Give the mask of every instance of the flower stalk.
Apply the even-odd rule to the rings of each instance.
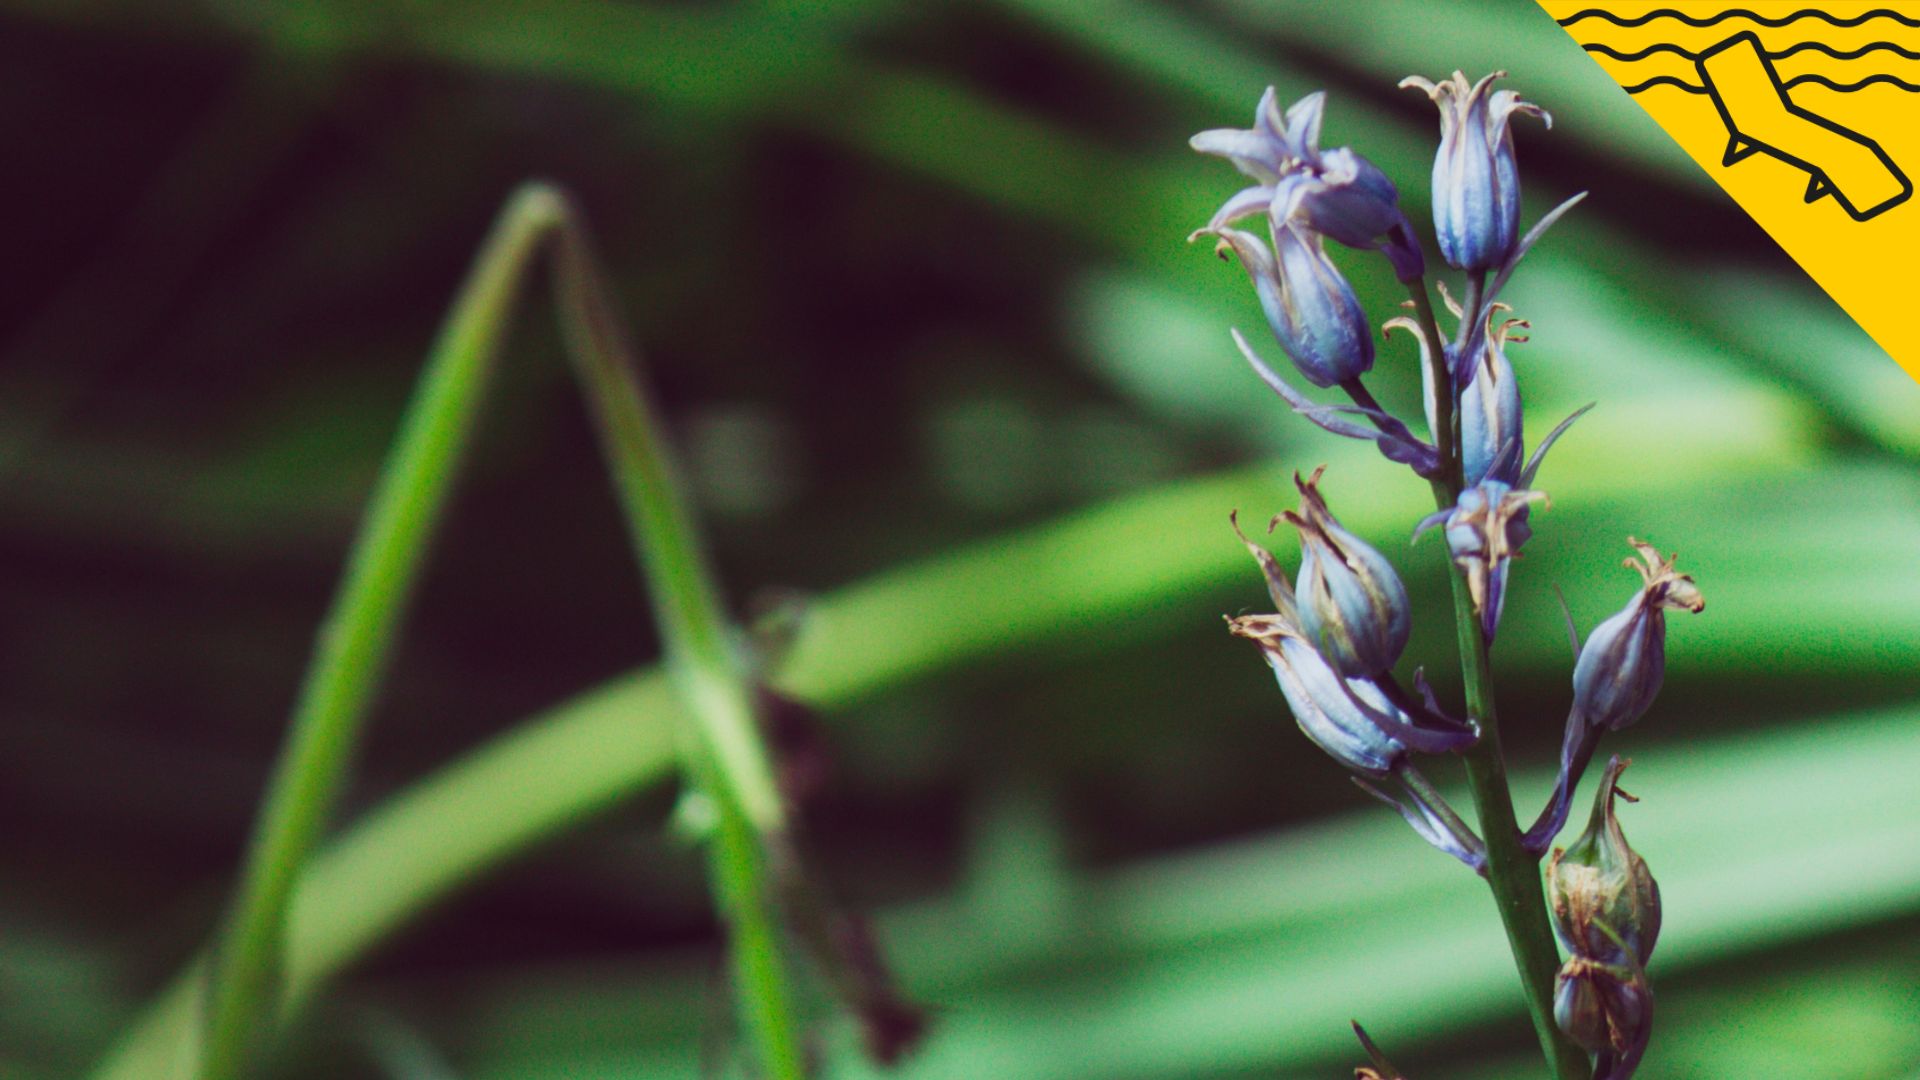
[[[1519,179],[1508,121],[1515,115],[1548,116],[1512,91],[1491,89],[1498,73],[1471,84],[1457,71],[1439,84],[1415,76],[1402,83],[1426,91],[1440,109],[1442,142],[1433,173],[1435,227],[1443,261],[1464,276],[1463,303],[1435,281],[1458,326],[1451,337],[1442,332],[1420,255],[1391,182],[1351,150],[1318,150],[1324,95],[1312,95],[1281,114],[1269,89],[1251,129],[1204,131],[1193,147],[1229,160],[1259,183],[1234,195],[1196,236],[1217,236],[1249,272],[1276,341],[1308,384],[1345,393],[1348,403],[1317,402],[1264,362],[1236,329],[1233,340],[1251,367],[1296,412],[1330,433],[1366,441],[1428,482],[1437,508],[1414,532],[1444,525],[1467,719],[1453,720],[1416,675],[1420,702],[1403,690],[1391,672],[1406,644],[1407,597],[1394,570],[1379,553],[1341,529],[1318,489],[1321,471],[1301,482],[1302,510],[1282,515],[1302,532],[1298,602],[1271,553],[1241,536],[1263,569],[1278,613],[1229,619],[1234,634],[1259,644],[1303,733],[1350,771],[1359,788],[1398,811],[1418,836],[1485,878],[1494,897],[1539,1041],[1557,1080],[1589,1080],[1597,1063],[1608,1080],[1628,1080],[1646,1043],[1651,997],[1643,970],[1601,950],[1560,964],[1539,861],[1564,822],[1568,800],[1602,733],[1627,727],[1651,705],[1664,664],[1664,610],[1701,610],[1699,591],[1651,546],[1634,541],[1643,588],[1625,610],[1596,629],[1578,656],[1560,780],[1546,810],[1524,835],[1517,824],[1501,741],[1490,656],[1514,559],[1531,534],[1530,513],[1548,497],[1532,483],[1547,451],[1585,408],[1555,427],[1527,458],[1520,387],[1504,349],[1524,320],[1494,318],[1509,310],[1497,297],[1528,249],[1581,195],[1568,200],[1520,235]],[[1353,328],[1365,316],[1323,239],[1386,256],[1407,288],[1412,316],[1390,319],[1382,330],[1409,329],[1419,342],[1428,433],[1424,440],[1382,406],[1363,381],[1377,359]],[[1412,761],[1421,754],[1459,753],[1475,807],[1478,832],[1449,807]],[[1277,249],[1311,252],[1312,262],[1272,258],[1257,237],[1227,225],[1264,213]],[[1405,801],[1379,786],[1390,778],[1406,793]],[[1556,976],[1565,992],[1556,1013]],[[1595,1035],[1604,1010],[1606,1040]]]
[[[1537,856],[1523,849],[1502,751],[1491,667],[1490,642],[1475,607],[1466,571],[1449,559],[1449,574],[1464,692],[1469,718],[1480,727],[1480,741],[1462,752],[1475,813],[1485,845],[1485,873],[1524,990],[1530,1021],[1558,1080],[1587,1080],[1591,1073],[1585,1051],[1556,1026],[1553,1013],[1554,980],[1560,966]],[[1446,389],[1436,394],[1435,437],[1445,467],[1432,481],[1437,511],[1452,511],[1463,489],[1464,469],[1458,436],[1459,395],[1444,348],[1427,349],[1429,385]],[[1484,274],[1470,274],[1457,345],[1464,349],[1481,319]],[[1430,343],[1444,342],[1424,278],[1408,285],[1417,314]]]
[[[1490,647],[1475,611],[1464,570],[1454,565],[1449,572],[1468,715],[1480,726],[1480,741],[1462,752],[1472,799],[1486,848],[1486,875],[1525,993],[1530,1020],[1558,1080],[1586,1080],[1591,1074],[1586,1053],[1556,1026],[1553,1013],[1554,981],[1560,962],[1548,914],[1538,857],[1522,847],[1501,747],[1491,671]]]

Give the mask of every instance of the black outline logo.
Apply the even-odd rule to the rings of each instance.
[[[1601,44],[1582,44],[1585,50],[1625,61],[1641,60],[1655,53],[1670,53],[1693,61],[1702,83],[1696,86],[1672,75],[1659,75],[1625,88],[1632,95],[1658,85],[1670,85],[1688,93],[1709,95],[1729,135],[1720,165],[1727,168],[1759,152],[1809,173],[1804,199],[1808,204],[1830,195],[1854,221],[1865,221],[1910,199],[1914,184],[1875,140],[1793,103],[1788,90],[1803,83],[1818,83],[1838,92],[1851,92],[1875,83],[1893,84],[1905,90],[1920,92],[1920,87],[1881,72],[1847,85],[1816,74],[1805,74],[1783,82],[1773,60],[1811,49],[1837,59],[1857,59],[1873,52],[1891,52],[1908,59],[1920,59],[1920,54],[1888,42],[1877,42],[1846,53],[1817,42],[1803,42],[1776,52],[1767,52],[1754,31],[1747,29],[1696,53],[1674,44],[1655,44],[1629,54]],[[1856,27],[1876,18],[1887,18],[1907,27],[1920,28],[1920,21],[1884,8],[1841,18],[1810,8],[1772,19],[1746,9],[1733,9],[1700,19],[1670,8],[1626,18],[1601,9],[1589,8],[1557,21],[1564,27],[1591,17],[1622,27],[1637,27],[1665,17],[1699,29],[1740,17],[1772,29],[1809,17],[1837,27]],[[1869,151],[1899,187],[1899,192],[1863,208],[1857,205],[1823,167],[1797,151],[1814,151],[1805,142],[1822,139],[1830,145],[1834,135]],[[1755,62],[1764,73],[1780,109],[1772,117],[1753,116],[1746,105],[1740,106],[1749,128],[1744,130],[1709,70],[1709,62],[1725,56],[1719,65],[1725,83],[1728,63],[1751,74]],[[1794,126],[1819,128],[1809,139],[1796,139]],[[1751,134],[1771,119],[1770,141]]]

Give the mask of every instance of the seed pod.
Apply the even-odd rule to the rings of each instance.
[[[1643,858],[1628,845],[1616,813],[1614,798],[1635,799],[1618,788],[1618,778],[1628,763],[1616,755],[1611,759],[1600,784],[1587,829],[1565,850],[1556,850],[1548,863],[1547,882],[1554,919],[1561,939],[1572,953],[1605,963],[1626,964],[1623,948],[1631,951],[1633,964],[1643,965],[1650,959],[1661,925],[1660,891]]]
[[[1653,997],[1643,970],[1636,965],[1606,965],[1577,955],[1569,959],[1556,976],[1554,1000],[1555,1024],[1580,1046],[1596,1054],[1594,1080],[1629,1080],[1643,1055],[1651,1034]]]

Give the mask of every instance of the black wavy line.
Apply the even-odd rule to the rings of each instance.
[[[1887,74],[1876,74],[1850,84],[1840,84],[1820,75],[1811,73],[1798,76],[1783,83],[1783,89],[1790,89],[1796,86],[1811,83],[1822,85],[1839,92],[1852,92],[1872,84],[1880,83],[1894,85],[1911,92],[1920,92],[1920,86]],[[1709,90],[1704,86],[1688,83],[1675,76],[1661,75],[1624,88],[1628,94],[1637,94],[1655,86],[1668,85],[1691,94],[1706,94]]]
[[[1763,53],[1769,59],[1778,59],[1788,57],[1802,51],[1813,50],[1821,52],[1832,58],[1846,60],[1860,58],[1868,53],[1876,51],[1887,51],[1895,53],[1906,59],[1920,60],[1920,52],[1907,50],[1892,43],[1884,42],[1869,44],[1853,51],[1841,51],[1819,42],[1802,42],[1780,51]]]
[[[1875,18],[1889,18],[1907,27],[1920,28],[1920,21],[1888,9],[1875,9],[1854,17],[1840,18],[1820,10],[1806,9],[1773,20],[1748,9],[1731,9],[1706,18],[1697,18],[1673,9],[1658,9],[1637,17],[1625,18],[1604,9],[1584,9],[1557,21],[1564,27],[1588,18],[1599,18],[1623,28],[1639,27],[1659,18],[1672,18],[1695,28],[1712,26],[1732,18],[1747,18],[1762,26],[1780,27],[1803,18],[1817,18],[1836,27],[1848,28],[1858,26]]]
[[[1654,53],[1672,53],[1688,60],[1697,60],[1700,53],[1686,50],[1675,44],[1655,44],[1635,52],[1623,52],[1603,44],[1594,43],[1582,45],[1586,51],[1605,55],[1613,59],[1624,61],[1635,61],[1645,59]]]
[[[1691,84],[1673,76],[1661,75],[1631,86],[1625,87],[1627,93],[1636,94],[1658,85],[1670,85],[1690,94],[1705,94],[1709,91],[1703,86]]]
[[[1761,53],[1769,59],[1784,59],[1804,51],[1818,51],[1832,58],[1843,60],[1859,59],[1871,52],[1880,51],[1892,52],[1906,59],[1920,60],[1920,52],[1907,50],[1895,44],[1884,42],[1869,44],[1850,51],[1842,51],[1820,42],[1801,42],[1781,50]],[[1601,43],[1583,44],[1585,51],[1601,54],[1619,61],[1639,61],[1657,53],[1670,53],[1688,60],[1697,60],[1701,53],[1687,50],[1673,44],[1654,44],[1635,52],[1624,52]]]
[[[1798,76],[1783,83],[1783,87],[1787,89],[1806,83],[1817,83],[1836,91],[1849,92],[1857,90],[1874,83],[1883,83],[1897,86],[1906,91],[1920,92],[1920,85],[1910,83],[1888,74],[1875,74],[1850,84],[1839,84],[1823,76],[1811,73]]]

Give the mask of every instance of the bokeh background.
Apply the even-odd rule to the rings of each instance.
[[[936,1019],[906,1077],[1131,1078],[1344,1076],[1356,1016],[1421,1080],[1539,1075],[1508,959],[1483,888],[1363,796],[1295,731],[1255,650],[1225,635],[1219,617],[1267,603],[1224,518],[1293,506],[1287,471],[1326,462],[1332,505],[1397,560],[1420,608],[1411,654],[1453,695],[1451,624],[1438,545],[1407,546],[1425,486],[1287,414],[1236,358],[1226,327],[1260,328],[1243,273],[1184,241],[1238,179],[1184,146],[1195,129],[1248,123],[1261,88],[1331,91],[1325,142],[1354,145],[1391,174],[1422,221],[1437,116],[1399,77],[1504,68],[1556,125],[1516,124],[1530,219],[1577,189],[1593,194],[1530,258],[1506,296],[1535,327],[1513,355],[1536,435],[1589,399],[1601,405],[1562,441],[1539,481],[1554,497],[1520,568],[1495,661],[1523,816],[1544,796],[1570,689],[1556,583],[1585,631],[1631,596],[1627,534],[1677,550],[1709,599],[1706,614],[1673,621],[1669,686],[1651,716],[1611,745],[1635,758],[1625,825],[1667,892],[1651,1077],[1902,1077],[1920,1063],[1920,391],[1533,5],[1516,0],[941,2],[139,3],[0,1],[0,206],[7,207],[0,361],[0,1077],[79,1076],[204,939],[218,914],[330,587],[436,325],[495,209],[523,178],[558,180],[584,203],[682,449],[721,572],[740,610],[795,591],[815,603],[782,683],[824,709],[837,769],[810,832],[836,893],[877,913],[905,987]],[[697,1077],[731,1038],[699,858],[666,829],[672,789],[637,766],[584,783],[550,761],[499,781],[423,844],[363,864],[316,920],[372,926],[362,909],[543,798],[546,815],[418,894],[436,901],[356,949],[271,1071],[282,1077]],[[341,832],[453,762],[657,655],[641,592],[539,282],[531,291],[345,803]],[[1399,408],[1418,400],[1411,341],[1383,345],[1378,392]],[[1379,260],[1337,253],[1378,321],[1401,299]],[[619,688],[588,701],[656,744],[661,711]],[[824,1004],[818,1025],[839,1077],[868,1075]]]

